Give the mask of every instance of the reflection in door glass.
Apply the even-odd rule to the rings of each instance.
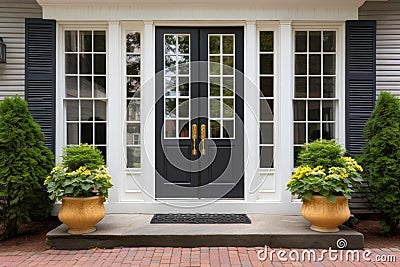
[[[235,111],[235,72],[234,68],[235,64],[235,56],[234,52],[235,36],[232,34],[210,34],[208,38],[209,46],[209,53],[208,57],[209,61],[208,84],[209,114],[210,120],[209,135],[212,138],[220,138],[224,139],[235,138],[234,129],[235,121],[234,117]]]
[[[140,90],[141,88],[141,36],[140,32],[134,31],[126,31],[126,48],[125,52],[126,62],[126,91],[125,95],[127,102],[126,131],[126,150],[127,168],[141,168],[141,157],[140,159],[141,151],[141,112],[140,114],[141,106]],[[96,76],[94,81],[96,84]]]
[[[186,34],[165,34],[164,37],[164,137],[169,138],[188,139],[190,135],[189,118],[190,120],[190,59],[190,35]]]

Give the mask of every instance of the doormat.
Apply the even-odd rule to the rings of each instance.
[[[184,214],[180,213],[176,214],[169,213],[171,214],[155,214],[152,219],[150,223],[153,224],[251,224],[251,221],[246,214],[203,214],[195,213],[197,214],[191,213]]]

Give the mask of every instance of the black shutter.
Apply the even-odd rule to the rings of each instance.
[[[28,103],[30,112],[35,120],[40,126],[43,133],[44,133],[46,146],[54,152],[55,148],[55,99],[56,77],[55,45],[56,41],[55,24],[55,20],[31,19],[25,19],[25,98]]]
[[[363,132],[364,126],[369,117],[374,106],[375,98],[376,76],[376,21],[346,21],[346,79],[345,85],[346,93],[346,146],[350,155],[355,156],[362,154],[362,147],[365,142],[363,138]]]

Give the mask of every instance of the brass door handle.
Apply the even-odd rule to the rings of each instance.
[[[202,145],[201,154],[204,155],[206,154],[205,146],[206,132],[206,126],[207,125],[203,124],[201,126],[201,141]]]
[[[192,155],[195,156],[197,155],[196,143],[197,137],[197,124],[192,124],[192,136],[193,144]]]

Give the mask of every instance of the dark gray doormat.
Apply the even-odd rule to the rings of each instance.
[[[176,214],[169,213],[171,214],[155,214],[152,219],[150,223],[153,224],[251,224],[251,221],[246,214],[203,214],[195,213],[197,214],[191,213],[184,214],[180,213]]]

